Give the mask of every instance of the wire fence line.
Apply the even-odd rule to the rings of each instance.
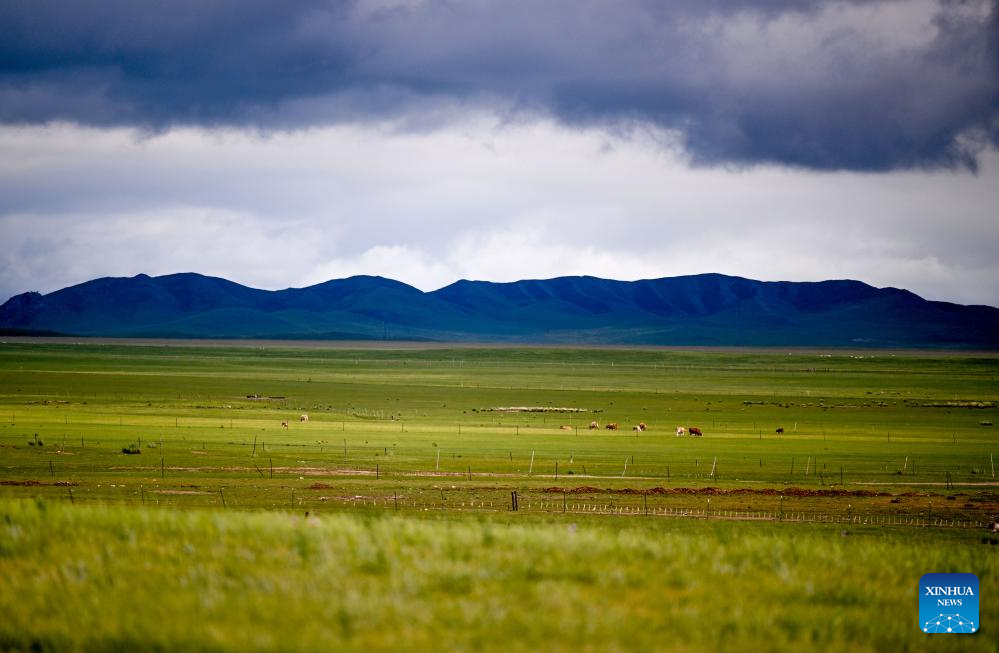
[[[961,472],[950,472],[952,465],[924,463],[917,470],[911,462],[906,473],[880,461],[852,461],[850,466],[819,467],[812,458],[794,468],[794,455],[778,454],[759,461],[759,465],[729,462],[710,455],[698,458],[667,458],[640,454],[626,456],[622,466],[590,452],[566,456],[544,451],[535,460],[531,450],[466,451],[437,449],[446,455],[437,457],[417,449],[397,448],[384,456],[377,455],[391,447],[351,445],[349,457],[342,454],[342,445],[329,446],[325,452],[296,450],[296,445],[260,445],[257,455],[232,455],[231,449],[249,449],[239,444],[209,443],[208,451],[200,448],[178,453],[177,448],[147,449],[143,455],[127,455],[104,445],[107,462],[76,462],[54,446],[55,456],[3,466],[5,478],[62,476],[67,477],[145,473],[160,476],[245,476],[250,479],[265,474],[272,478],[320,477],[382,479],[430,478],[476,480],[609,482],[616,481],[649,482],[672,488],[679,483],[783,483],[830,491],[847,487],[862,488],[871,492],[910,491],[919,488],[996,490],[995,469],[984,456],[978,466],[965,465]],[[91,450],[101,446],[88,443]]]
[[[699,501],[697,505],[662,505],[649,501],[649,495],[607,496],[582,496],[521,490],[480,493],[467,491],[453,492],[438,488],[370,495],[343,495],[344,488],[330,486],[323,488],[279,487],[261,488],[191,485],[172,486],[110,485],[106,488],[82,487],[66,482],[60,482],[45,488],[44,498],[74,503],[157,506],[186,509],[284,510],[313,512],[436,513],[500,513],[538,515],[593,515],[635,518],[658,518],[698,520],[806,523],[885,527],[919,527],[969,529],[986,529],[996,520],[986,518],[970,519],[965,515],[948,515],[946,510],[890,513],[881,513],[851,510],[840,512],[772,509],[756,510],[718,509]]]

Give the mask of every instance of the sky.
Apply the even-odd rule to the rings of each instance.
[[[714,272],[765,280],[858,279],[873,285],[903,287],[930,299],[999,306],[999,1],[567,0],[178,0],[174,2],[0,0],[0,301],[23,291],[49,292],[97,277],[200,272],[260,288],[298,287],[357,274],[382,275],[431,291],[462,278],[499,281],[583,274],[625,280]]]

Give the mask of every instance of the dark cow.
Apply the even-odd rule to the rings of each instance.
[[[691,436],[697,436],[699,437],[703,435],[702,431],[697,427],[689,427],[688,430]]]
[[[784,428],[782,427],[778,427],[775,432],[776,432],[776,434],[780,435],[784,434]]]
[[[608,423],[605,428],[609,430],[618,430],[618,423]]]

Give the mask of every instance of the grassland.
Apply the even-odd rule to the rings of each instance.
[[[982,527],[999,513],[994,476],[999,360],[993,355],[918,352],[720,351],[402,347],[193,346],[7,343],[0,346],[0,544],[1,601],[0,646],[13,649],[370,650],[652,650],[747,649],[916,650],[926,641],[916,630],[916,582],[927,571],[970,571],[982,578],[983,592],[995,587],[995,548]],[[704,438],[674,438],[676,425],[700,426]],[[996,602],[982,598],[982,624],[996,623]],[[961,645],[989,649],[984,633],[962,639]],[[592,421],[620,423],[620,431],[586,429]],[[651,427],[642,434],[629,429],[641,420]],[[504,412],[509,407],[545,408],[535,412]]]
[[[4,580],[0,647],[27,650],[145,650],[556,651],[815,650],[890,651],[925,650],[928,642],[916,625],[917,580],[925,570],[975,570],[988,590],[999,572],[995,555],[986,548],[967,545],[948,531],[882,533],[862,528],[843,538],[837,528],[724,522],[675,522],[609,517],[598,523],[587,520],[377,517],[339,514],[305,520],[300,515],[251,512],[137,510],[121,506],[78,506],[4,502],[0,534],[0,575]],[[970,637],[933,637],[933,650],[995,650],[988,630]],[[997,623],[999,602],[982,600],[982,623]]]

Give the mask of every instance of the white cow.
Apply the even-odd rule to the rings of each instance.
[[[678,437],[682,437],[687,435],[687,430],[686,428],[681,426],[677,426],[676,429],[676,436]]]

